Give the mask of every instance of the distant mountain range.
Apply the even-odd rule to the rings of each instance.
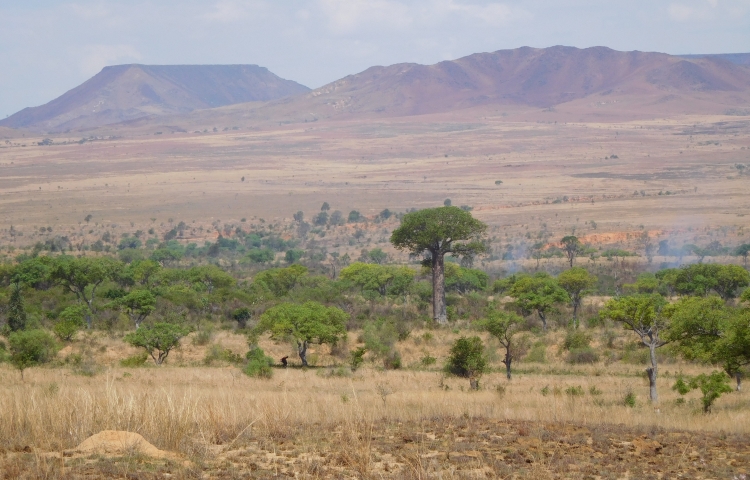
[[[59,131],[94,127],[126,121],[152,115],[175,114],[239,103],[273,100],[282,97],[309,92],[309,88],[292,81],[280,78],[265,68],[254,65],[181,65],[153,66],[132,64],[105,67],[102,71],[84,83],[42,106],[26,108],[0,121],[0,126],[47,131]]]
[[[348,76],[312,91],[294,82],[282,79],[263,68],[255,66],[155,66],[127,65],[108,67],[87,82],[43,106],[25,109],[0,122],[3,126],[48,131],[93,127],[127,121],[131,124],[182,120],[228,116],[251,121],[306,121],[330,118],[403,116],[456,111],[479,106],[511,104],[546,108],[590,97],[621,96],[689,100],[686,104],[713,104],[746,108],[750,105],[750,54],[687,55],[675,56],[660,53],[616,51],[605,47],[579,48],[556,46],[542,49],[526,47],[472,55],[431,65],[409,63],[372,67],[360,73]]]

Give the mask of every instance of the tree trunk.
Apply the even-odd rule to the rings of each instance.
[[[651,367],[647,368],[646,371],[648,375],[649,380],[650,394],[650,401],[653,403],[658,403],[658,396],[656,384],[658,369],[656,355],[656,347],[652,342],[649,346],[650,353]]]
[[[543,331],[546,331],[547,326],[546,317],[542,311],[540,310],[538,310],[538,314],[543,324]]]
[[[479,379],[476,377],[470,377],[470,389],[475,391],[479,389]]]
[[[440,253],[432,252],[432,265],[433,287],[433,317],[436,322],[440,324],[447,324],[447,319],[445,293],[444,257],[444,255]]]
[[[506,375],[508,380],[512,379],[511,371],[512,357],[509,353],[506,353],[505,358],[503,361],[506,367]]]
[[[309,343],[305,340],[306,341],[298,342],[298,353],[301,360],[303,366],[306,367],[308,366],[306,355],[308,344]]]
[[[736,391],[739,392],[741,391],[742,377],[742,372],[738,371],[734,373],[734,375],[736,382]]]
[[[577,314],[577,313],[579,306],[579,301],[574,300],[573,303],[573,324],[575,329],[578,329],[579,325]]]

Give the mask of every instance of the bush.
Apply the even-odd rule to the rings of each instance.
[[[484,355],[484,347],[480,338],[476,336],[472,337],[459,337],[451,348],[448,360],[445,369],[448,373],[470,379],[471,388],[475,390],[479,388],[478,378],[487,370],[487,361]]]
[[[58,346],[53,337],[47,331],[36,329],[38,330],[28,330],[11,333],[8,339],[10,347],[10,363],[23,373],[24,369],[49,362],[54,358],[58,350]]]
[[[140,352],[140,353],[130,356],[124,359],[120,360],[120,366],[128,368],[135,368],[144,366],[147,361],[149,356],[147,352]]]
[[[566,388],[565,392],[568,396],[572,397],[583,396],[584,394],[584,389],[580,386],[571,386],[567,388]]]
[[[216,362],[225,362],[231,364],[238,364],[242,362],[242,356],[233,352],[229,348],[224,348],[219,344],[213,344],[208,348],[205,356],[202,362],[206,365],[210,365]]]
[[[599,355],[590,347],[585,347],[583,348],[579,348],[571,349],[568,354],[566,361],[571,364],[591,364],[595,363],[599,361]]]
[[[436,362],[436,358],[432,356],[431,356],[427,353],[425,353],[423,357],[420,359],[420,363],[422,367],[428,367],[434,365]]]
[[[546,363],[546,346],[544,342],[541,341],[534,343],[531,349],[528,353],[524,358],[524,362]]]
[[[357,347],[354,351],[350,352],[350,366],[352,371],[356,371],[364,362],[364,355],[367,350],[365,347]]]
[[[633,408],[635,408],[637,403],[636,400],[636,396],[632,390],[628,390],[623,400],[623,404],[628,407]]]
[[[191,340],[192,344],[196,346],[204,346],[209,344],[213,338],[214,334],[213,327],[209,326],[204,329],[197,331]]]
[[[248,361],[243,371],[247,376],[258,378],[269,379],[273,376],[273,371],[271,367],[273,364],[273,359],[265,355],[264,351],[260,347],[255,347],[246,353],[246,357]]]
[[[583,331],[573,330],[568,330],[565,338],[563,342],[563,349],[570,351],[574,349],[582,349],[590,347],[591,337]]]
[[[62,341],[70,341],[75,335],[84,325],[84,319],[88,309],[82,305],[75,305],[65,308],[59,315],[60,320],[54,325],[53,330],[54,334]]]
[[[383,367],[388,370],[394,370],[402,368],[402,362],[400,353],[395,349],[387,353],[383,358]]]

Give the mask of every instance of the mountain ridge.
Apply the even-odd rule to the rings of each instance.
[[[26,108],[0,121],[0,126],[56,131],[74,128],[94,127],[131,120],[151,115],[185,113],[199,109],[212,108],[239,103],[273,100],[282,97],[306,92],[311,89],[292,81],[280,78],[264,67],[253,65],[152,65],[126,64],[105,67],[96,75],[85,82],[44,105]]]

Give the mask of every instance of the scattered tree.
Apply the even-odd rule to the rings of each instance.
[[[600,312],[601,318],[608,318],[623,324],[624,328],[632,331],[637,334],[644,345],[649,348],[651,366],[646,369],[649,381],[651,402],[658,403],[658,396],[656,383],[658,372],[658,365],[656,350],[669,342],[665,335],[667,326],[667,319],[663,316],[661,311],[666,303],[663,297],[655,294],[650,295],[634,295],[615,298],[607,302]]]
[[[409,251],[413,255],[429,255],[428,261],[432,270],[433,296],[433,319],[442,325],[447,322],[445,291],[444,257],[448,252],[458,256],[473,255],[487,251],[480,237],[485,233],[487,226],[458,207],[445,207],[427,209],[406,214],[402,219],[401,224],[392,234],[391,241],[397,249]]]
[[[280,340],[291,338],[296,342],[299,356],[304,367],[308,365],[306,354],[309,344],[335,344],[346,332],[345,325],[349,315],[335,307],[327,307],[316,302],[307,302],[301,305],[288,303],[282,303],[271,308],[261,315],[260,320],[254,331],[256,336],[270,331],[273,339]]]
[[[140,347],[145,349],[155,362],[156,365],[161,365],[167,357],[170,351],[179,347],[181,339],[190,333],[190,329],[184,326],[163,322],[158,322],[151,325],[145,325],[134,332],[129,333],[124,337],[124,341],[135,347]]]
[[[545,272],[539,272],[532,276],[523,275],[517,278],[517,279],[510,288],[508,294],[515,299],[514,305],[518,307],[525,315],[536,312],[541,320],[545,331],[547,327],[547,315],[556,309],[555,305],[569,300],[567,293],[560,287],[555,279]]]
[[[484,354],[484,347],[480,338],[476,336],[467,338],[463,336],[456,340],[451,348],[445,370],[451,374],[469,379],[471,390],[479,390],[479,381],[481,377],[487,370],[487,361]]]
[[[570,299],[573,310],[573,322],[574,328],[578,328],[579,323],[577,314],[584,296],[589,293],[596,284],[597,280],[596,276],[592,275],[585,269],[581,267],[573,267],[568,270],[563,272],[557,277],[557,281],[560,287],[566,292]]]
[[[586,250],[583,245],[576,236],[570,235],[562,238],[561,243],[562,245],[562,249],[565,253],[568,259],[570,267],[572,268],[576,257],[581,254]]]
[[[505,349],[504,359],[501,361],[505,364],[507,380],[511,380],[511,366],[516,354],[516,346],[513,340],[514,336],[520,329],[524,319],[519,316],[512,313],[489,309],[485,319],[478,322],[478,326],[489,333],[496,338]]]
[[[21,372],[22,380],[24,371],[28,368],[49,362],[54,358],[58,350],[58,346],[53,337],[43,330],[36,329],[34,330],[26,330],[14,332],[9,335],[8,339],[10,350],[10,363]]]

